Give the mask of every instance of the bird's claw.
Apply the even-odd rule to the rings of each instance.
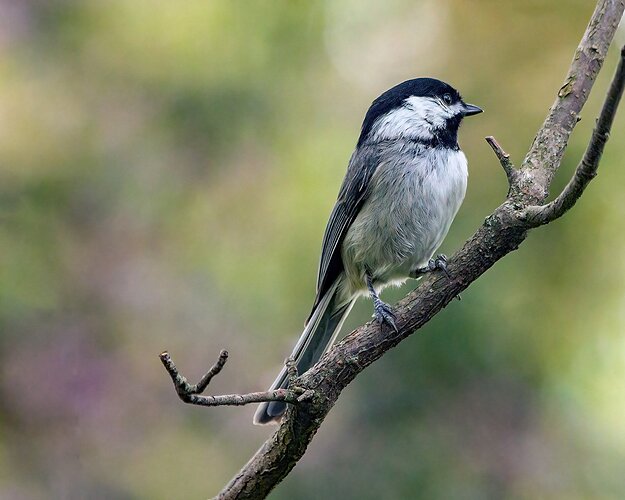
[[[426,274],[433,271],[440,270],[444,272],[447,278],[451,279],[451,276],[447,269],[447,264],[448,260],[447,256],[443,254],[439,254],[433,259],[429,260],[426,266],[416,269],[410,273],[410,277],[417,279]]]
[[[446,255],[442,254],[438,254],[434,259],[430,259],[427,266],[430,271],[440,270],[443,271],[448,278],[451,279],[451,275],[448,271],[447,266],[448,259]]]
[[[391,306],[378,299],[374,301],[374,316],[377,322],[381,325],[384,323],[388,324],[396,333],[398,330],[396,324],[396,317],[393,311]]]

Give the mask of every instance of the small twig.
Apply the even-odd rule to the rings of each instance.
[[[589,183],[597,174],[599,164],[605,145],[609,138],[611,127],[621,98],[625,87],[625,45],[621,50],[621,57],[617,68],[586,151],[573,176],[561,193],[551,202],[545,205],[527,207],[524,214],[527,221],[532,227],[546,224],[560,217],[574,205],[580,197]]]
[[[516,185],[518,173],[510,159],[510,155],[504,151],[497,141],[493,136],[486,136],[485,139],[492,149],[499,160],[501,165],[505,171],[508,181],[510,190]]]
[[[278,401],[294,404],[310,399],[311,395],[307,395],[307,391],[298,388],[280,389],[269,391],[244,394],[238,394],[207,396],[200,395],[207,387],[213,377],[221,372],[228,358],[228,351],[222,350],[217,361],[197,384],[190,384],[185,377],[180,374],[168,352],[161,353],[159,357],[172,380],[179,398],[186,403],[203,406],[220,406],[231,405],[238,406],[255,403]]]
[[[226,350],[222,350],[217,361],[201,379],[197,384],[193,385],[189,384],[186,379],[178,373],[177,369],[170,356],[166,351],[161,354],[161,360],[170,374],[176,388],[179,393],[181,391],[188,395],[193,394],[200,394],[206,389],[213,377],[221,372],[227,361],[228,357],[228,353]]]

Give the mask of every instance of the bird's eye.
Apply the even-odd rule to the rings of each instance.
[[[443,99],[446,104],[450,105],[452,102],[452,96],[449,94],[444,94]]]

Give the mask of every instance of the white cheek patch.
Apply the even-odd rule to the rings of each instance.
[[[432,139],[436,129],[445,129],[448,119],[462,112],[462,103],[457,103],[451,106],[447,106],[432,98],[411,96],[405,102],[403,106],[396,109],[379,118],[372,129],[372,136],[375,140],[396,139],[401,137],[425,140]]]
[[[412,109],[414,113],[426,120],[429,123],[431,123],[433,128],[442,128],[446,126],[446,119],[452,116],[452,112],[447,106],[432,98],[426,97],[421,97],[411,96],[405,102],[407,107]]]
[[[374,140],[396,139],[401,137],[412,138],[427,140],[433,138],[432,129],[432,125],[428,122],[426,117],[422,116],[414,110],[403,106],[394,110],[379,118],[374,125],[371,133]]]

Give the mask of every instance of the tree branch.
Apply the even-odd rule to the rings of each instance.
[[[513,164],[510,159],[510,155],[504,151],[497,141],[493,136],[487,136],[485,139],[499,160],[501,165],[505,172],[508,180],[509,185],[511,189],[517,184],[518,179],[518,175],[516,170]]]
[[[289,406],[280,426],[216,498],[223,499],[263,499],[292,469],[305,452],[309,443],[343,390],[356,376],[390,349],[419,329],[501,258],[518,247],[536,224],[528,216],[526,209],[543,203],[554,175],[559,167],[569,137],[601,67],[625,7],[623,0],[599,0],[585,33],[576,51],[566,79],[520,168],[514,170],[509,158],[493,138],[486,138],[505,170],[510,186],[508,198],[490,215],[476,232],[452,258],[448,265],[450,279],[437,273],[427,274],[418,288],[407,295],[395,307],[397,332],[371,321],[348,335],[329,350],[317,364],[297,379],[297,387],[306,392],[307,397]],[[608,136],[598,127],[597,138],[592,140],[593,147],[586,162],[595,169]],[[180,394],[179,386],[185,387],[177,372],[168,369]],[[613,116],[619,100],[613,100],[611,112]]]
[[[542,206],[531,206],[526,208],[525,213],[529,224],[536,226],[547,224],[558,218],[575,205],[592,179],[596,176],[605,145],[609,137],[614,118],[625,87],[625,45],[621,50],[621,56],[614,76],[586,151],[573,176],[560,195],[551,202]]]
[[[623,13],[624,7],[624,0],[599,0],[581,41],[576,50],[568,73],[560,89],[543,125],[539,130],[522,164],[523,178],[520,188],[516,193],[525,204],[541,205],[548,196],[548,189],[559,166],[570,136],[578,120],[579,114],[589,95],[597,75],[605,59],[608,49]]]
[[[297,404],[312,397],[312,391],[290,386],[286,389],[281,389],[270,391],[241,394],[206,396],[201,395],[208,386],[212,378],[221,372],[228,358],[227,350],[222,350],[216,362],[197,384],[189,384],[186,378],[180,374],[168,352],[161,353],[159,357],[172,379],[179,398],[186,403],[202,406],[240,406],[248,404],[276,401],[281,401],[293,404]],[[291,374],[291,382],[296,375],[294,363],[289,359],[286,364]]]

